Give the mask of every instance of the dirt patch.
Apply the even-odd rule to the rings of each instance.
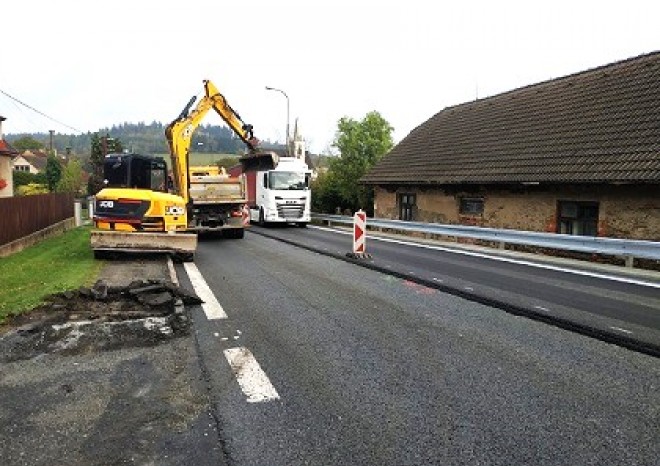
[[[183,304],[196,304],[201,302],[196,296],[176,286],[162,280],[135,280],[127,285],[111,286],[101,279],[92,287],[54,294],[46,298],[46,303],[29,312],[12,317],[0,327],[0,363],[32,358],[41,354],[55,352],[68,355],[119,348],[129,346],[151,346],[167,340],[188,334],[190,323]]]

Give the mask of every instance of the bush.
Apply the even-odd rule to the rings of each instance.
[[[30,183],[29,184],[20,186],[16,190],[16,195],[23,196],[32,195],[49,193],[48,187],[46,184]]]

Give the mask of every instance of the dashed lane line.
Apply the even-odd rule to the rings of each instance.
[[[550,309],[540,306],[537,305],[533,308],[539,310],[543,312],[550,312]]]
[[[208,319],[211,320],[226,319],[227,315],[206,282],[195,264],[191,262],[187,262],[183,264],[194,289],[198,296],[203,302],[201,305]]]
[[[249,350],[243,347],[225,349],[223,352],[243,392],[247,397],[247,402],[252,403],[265,402],[280,399],[279,395],[260,365]],[[227,315],[194,263],[186,262],[184,267],[196,293],[204,302],[201,306],[209,320],[226,319]],[[236,330],[237,334],[233,336],[233,340],[238,340],[242,334],[242,330]],[[229,337],[222,337],[221,341],[230,341]],[[214,337],[219,337],[220,333],[214,333]]]
[[[279,395],[267,376],[251,352],[246,348],[242,347],[225,349],[224,354],[230,365],[244,394],[247,396],[247,402],[251,403],[255,403],[271,401],[279,399]]]
[[[610,329],[621,332],[627,334],[632,334],[633,332],[629,330],[618,327],[610,327]]]

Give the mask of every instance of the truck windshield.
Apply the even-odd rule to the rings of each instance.
[[[270,189],[279,190],[302,190],[308,188],[308,178],[304,172],[280,172],[272,171],[270,174]]]

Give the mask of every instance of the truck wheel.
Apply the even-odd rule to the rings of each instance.
[[[259,218],[258,225],[261,226],[265,226],[265,222],[263,208],[260,208],[259,213]]]
[[[240,239],[244,238],[245,230],[241,228],[242,229],[237,229],[233,230],[234,233],[233,238],[238,239]]]
[[[297,223],[297,225],[299,228],[306,228],[307,226],[307,222],[301,222]]]

